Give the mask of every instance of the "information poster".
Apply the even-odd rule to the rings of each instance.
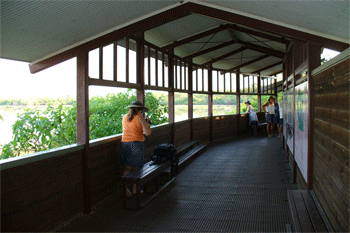
[[[289,89],[286,93],[287,98],[286,111],[287,118],[286,119],[286,130],[287,136],[286,134],[287,144],[292,154],[294,154],[293,142],[294,136],[294,118],[293,114],[294,100],[294,96],[293,89]]]
[[[296,100],[295,119],[295,131],[294,129],[295,137],[294,136],[295,144],[295,153],[294,151],[295,160],[299,167],[304,178],[308,182],[307,178],[308,156],[308,133],[309,129],[308,122],[309,115],[308,94],[308,84],[309,83],[305,82],[295,87]]]

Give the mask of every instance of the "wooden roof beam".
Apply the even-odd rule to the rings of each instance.
[[[285,53],[280,51],[268,48],[263,46],[257,45],[253,43],[247,42],[240,40],[238,40],[237,43],[244,45],[249,49],[259,52],[271,55],[272,56],[280,58],[284,58],[285,54]]]
[[[246,28],[241,27],[234,24],[229,24],[229,29],[230,29],[241,32],[251,35],[257,36],[261,38],[267,39],[273,41],[285,44],[286,42],[286,40],[283,36],[282,38],[257,31],[256,31]]]
[[[235,43],[235,40],[231,40],[231,41],[226,42],[210,48],[197,52],[184,57],[182,58],[186,59],[190,59],[207,53],[212,52],[216,50],[220,49],[233,44]]]
[[[280,71],[272,73],[273,74],[266,75],[269,76],[276,76],[278,74],[283,72],[283,70],[280,70]]]
[[[265,55],[261,56],[257,58],[250,61],[246,62],[242,64],[231,68],[226,71],[227,72],[232,72],[238,69],[243,67],[254,63],[264,59],[270,56],[271,55]]]
[[[221,25],[219,26],[214,28],[197,34],[191,36],[186,38],[175,41],[173,43],[166,45],[160,48],[166,49],[166,50],[180,46],[188,43],[199,39],[210,35],[227,29],[228,27],[228,25]]]
[[[276,63],[275,63],[266,67],[260,69],[252,72],[250,73],[256,74],[254,73],[259,73],[264,70],[268,69],[281,64],[284,62],[281,61]]]
[[[263,21],[253,18],[222,10],[202,5],[197,3],[189,2],[191,12],[197,14],[206,16],[225,21],[229,23],[237,24],[255,29],[261,31],[265,31],[269,33],[278,35],[284,37],[309,42],[331,49],[338,51],[342,51],[349,48],[349,43],[340,42],[328,38],[315,35],[283,26]]]
[[[223,59],[234,55],[243,51],[247,49],[248,48],[244,46],[238,49],[222,55],[213,59],[202,64],[203,66],[208,65],[214,63]]]

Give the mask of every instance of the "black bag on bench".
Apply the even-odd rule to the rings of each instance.
[[[178,159],[176,156],[176,149],[173,144],[166,143],[168,144],[161,144],[156,147],[154,151],[154,155],[152,158],[153,164],[160,164],[165,162],[169,160],[173,162],[172,163],[171,169],[172,175],[176,174],[178,169]]]

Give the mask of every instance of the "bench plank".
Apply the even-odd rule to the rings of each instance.
[[[326,227],[328,232],[334,232],[334,230],[325,213],[315,193],[311,189],[310,193],[314,201],[318,211],[319,212]]]
[[[310,217],[315,232],[326,232],[327,230],[327,229],[317,208],[312,197],[307,190],[302,190],[301,193],[303,198]]]
[[[198,146],[194,148],[179,158],[179,165],[183,164],[185,162],[192,157],[205,148],[206,148],[206,145],[201,145],[199,146]]]
[[[297,232],[301,232],[301,228],[298,216],[297,217],[297,212],[296,208],[293,194],[293,190],[288,190],[287,192],[289,205],[291,210],[291,217],[292,227],[293,231]]]
[[[177,154],[179,154],[186,150],[192,146],[196,145],[197,144],[198,146],[199,142],[198,140],[194,140],[189,142],[188,142],[181,145],[182,146],[177,147]]]
[[[291,212],[291,223],[293,231],[298,232],[334,232],[334,231],[323,210],[316,196],[313,191],[303,190],[287,190],[288,200]]]
[[[294,200],[296,208],[298,211],[297,213],[301,227],[302,231],[305,232],[314,232],[314,230],[311,223],[311,220],[308,213],[303,199],[301,193],[299,189],[297,192],[294,192]]]

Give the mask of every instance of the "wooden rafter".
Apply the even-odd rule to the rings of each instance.
[[[337,41],[324,37],[319,36],[289,28],[271,23],[230,12],[195,3],[189,2],[191,12],[197,14],[206,16],[232,23],[244,26],[258,30],[281,36],[282,37],[300,40],[302,41],[309,42],[338,51],[342,51],[348,48],[350,44]]]
[[[235,40],[231,40],[231,41],[226,42],[210,48],[197,52],[184,57],[182,58],[186,59],[190,59],[207,53],[212,52],[216,50],[220,49],[233,44],[235,43]]]
[[[271,55],[264,55],[262,56],[261,56],[257,58],[252,60],[239,65],[231,68],[226,71],[226,72],[230,72],[234,71],[243,67],[254,63],[264,59],[270,56]]]
[[[223,59],[234,55],[243,51],[247,49],[248,48],[244,46],[238,49],[222,55],[213,59],[202,64],[203,66],[208,65],[214,63]]]
[[[228,27],[228,25],[221,25],[219,26],[214,28],[197,34],[191,36],[186,38],[175,41],[168,45],[161,47],[163,49],[169,50],[168,49],[177,47],[202,38],[227,29]]]
[[[250,73],[256,74],[254,73],[259,73],[264,70],[266,70],[275,66],[279,65],[283,63],[282,61],[275,63],[271,65],[264,67],[260,69],[256,70]]]
[[[272,56],[282,58],[284,57],[285,53],[280,51],[268,48],[263,46],[257,45],[253,43],[247,42],[240,40],[238,40],[237,43],[244,45],[251,50],[252,50],[263,53],[268,54]]]
[[[228,27],[233,30],[236,31],[242,32],[247,34],[257,36],[261,38],[267,39],[273,41],[286,44],[286,39],[282,37],[282,38],[257,31],[246,28],[241,27],[234,24],[229,24],[229,26]]]
[[[124,27],[94,39],[50,57],[29,65],[30,71],[31,73],[35,73],[77,56],[78,52],[90,51],[94,49],[108,45],[116,41],[131,35],[148,30],[186,16],[193,14],[197,14],[235,24],[276,35],[290,39],[294,39],[310,43],[338,51],[342,51],[349,47],[349,43],[340,42],[327,38],[300,31],[249,17],[199,4],[191,2],[187,2],[178,6],[165,11],[147,18]],[[282,57],[280,53],[276,57]],[[221,26],[223,27],[227,28],[227,26]],[[267,52],[262,52],[267,54]]]

